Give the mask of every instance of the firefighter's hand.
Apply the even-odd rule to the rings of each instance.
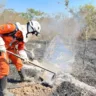
[[[24,63],[28,63],[29,61],[29,59],[28,58],[24,58],[23,62],[24,60]]]
[[[1,36],[0,38],[0,52],[6,52],[5,43],[2,38]]]

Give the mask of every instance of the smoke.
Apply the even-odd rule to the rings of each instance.
[[[59,35],[61,39],[65,42],[63,43],[71,44],[75,44],[76,41],[81,34],[81,30],[83,26],[84,28],[84,23],[82,18],[78,17],[80,18],[74,17],[61,17],[63,18],[59,17],[61,18],[51,17],[46,17],[48,18],[43,18],[40,22],[42,29],[41,31],[42,39],[47,40],[52,40],[55,36]]]
[[[58,25],[57,20],[54,18],[48,17],[46,17],[42,19],[40,23],[41,25],[42,31],[41,29],[41,34],[44,40],[49,40],[53,38],[58,32],[57,28],[56,28]]]
[[[6,4],[6,0],[0,0],[0,12],[1,14],[4,10],[5,4]]]
[[[45,52],[43,61],[49,63],[47,64],[52,64],[57,66],[59,68],[63,69],[63,71],[67,72],[71,72],[72,70],[71,66],[72,64],[75,60],[75,56],[76,52],[74,48],[75,48],[76,42],[81,33],[81,30],[84,24],[82,20],[83,19],[71,17],[57,18],[52,17],[50,18],[45,18],[47,19],[43,18],[43,20],[41,22],[42,29],[42,33],[45,38],[46,39],[50,41],[49,45],[47,47],[46,52]]]

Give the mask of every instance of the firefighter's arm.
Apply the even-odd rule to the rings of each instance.
[[[25,47],[25,46],[24,42],[20,42],[18,45],[19,55],[24,58],[24,62],[27,63],[29,60],[27,55],[24,49]]]
[[[14,24],[8,23],[6,24],[0,25],[0,33],[1,35],[4,34],[12,32],[16,29],[16,26]]]

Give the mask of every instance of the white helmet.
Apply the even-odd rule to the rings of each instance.
[[[40,35],[41,27],[39,23],[39,22],[32,20],[28,22],[27,25],[27,34],[31,33],[36,35],[37,37],[39,33]]]
[[[27,35],[31,33],[36,35],[37,37],[39,33],[40,35],[41,27],[39,23],[39,22],[32,20],[30,21],[25,25],[22,25],[18,22],[16,22],[17,28],[22,32],[23,36],[23,41],[26,42],[27,42],[29,38],[26,38],[29,36]]]

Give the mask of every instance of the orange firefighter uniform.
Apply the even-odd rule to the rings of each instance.
[[[3,39],[4,40],[6,49],[14,53],[19,54],[18,51],[19,53],[19,51],[24,49],[24,45],[22,32],[20,31],[19,30],[16,26],[17,25],[9,23],[7,24],[0,25],[0,35]],[[0,58],[0,79],[9,74],[9,64],[8,63],[9,57],[13,63],[13,65],[14,63],[18,71],[20,71],[23,65],[21,59],[12,55],[13,54],[5,53],[1,53]]]

